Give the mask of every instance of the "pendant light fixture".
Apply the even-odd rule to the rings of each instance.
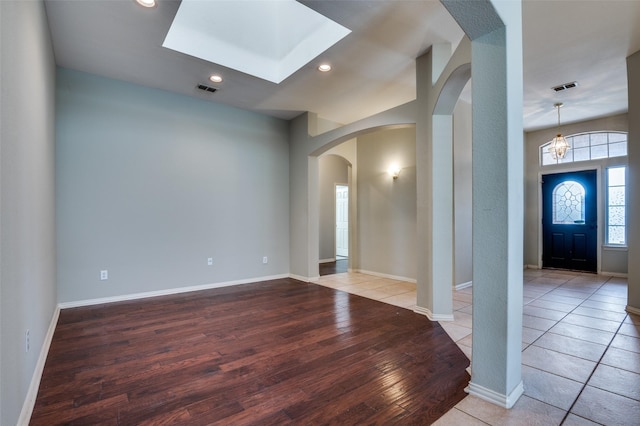
[[[569,144],[565,137],[560,133],[560,109],[563,105],[563,103],[557,103],[553,105],[557,109],[558,119],[558,132],[556,137],[552,140],[550,145],[548,149],[551,155],[554,160],[564,158],[567,152],[570,148]]]

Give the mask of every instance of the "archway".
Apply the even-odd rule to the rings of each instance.
[[[355,152],[350,151],[354,149],[357,138],[390,130],[396,130],[416,127],[411,123],[406,124],[392,124],[359,129],[351,133],[346,133],[333,140],[328,142],[308,156],[309,202],[310,211],[320,211],[320,195],[317,190],[319,182],[319,158],[328,155],[338,155],[344,158],[349,164],[348,174],[349,198],[349,254],[349,270],[357,270],[361,267],[358,263],[360,251],[358,240],[358,187],[357,183],[358,165]],[[320,214],[316,217],[310,216],[309,228],[310,244],[317,240],[320,248]],[[317,259],[312,249],[309,253],[310,257],[308,261],[309,267],[313,268],[313,264],[323,259],[318,248]],[[315,268],[311,272],[310,280],[315,280],[319,275]],[[342,149],[340,148],[350,143],[354,143],[350,148]]]

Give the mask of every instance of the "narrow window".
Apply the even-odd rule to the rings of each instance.
[[[606,238],[607,244],[618,245],[626,245],[626,167],[613,167],[607,169],[607,234]]]

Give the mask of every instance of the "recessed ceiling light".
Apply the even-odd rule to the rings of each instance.
[[[318,70],[322,72],[327,72],[331,70],[331,65],[327,64],[322,64],[318,66]]]
[[[215,83],[219,83],[223,81],[223,78],[219,75],[211,75],[209,78],[210,81]]]
[[[136,2],[137,3],[142,6],[148,8],[152,8],[156,6],[156,1],[154,0],[135,0]]]

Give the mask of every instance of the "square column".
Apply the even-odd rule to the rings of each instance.
[[[640,166],[640,50],[627,58],[628,92],[628,120],[629,124],[628,143],[628,202],[627,216],[628,220],[628,260],[628,291],[627,312],[640,315],[640,263],[632,261],[640,257],[640,224],[631,218],[635,218],[640,210]]]
[[[424,314],[432,321],[453,321],[453,301],[452,303],[454,238],[453,181],[453,123],[452,119],[453,107],[439,115],[433,113],[448,73],[443,73],[451,54],[451,46],[446,44],[436,46],[416,60],[417,76],[417,100],[418,118],[416,122],[417,215],[417,298],[416,312]]]
[[[523,392],[521,369],[521,355],[523,287],[524,151],[522,116],[523,77],[522,62],[522,6],[520,1],[481,0],[472,2],[457,0],[441,0],[472,41],[472,94],[473,146],[472,151],[473,173],[473,357],[469,393],[507,408],[512,407]]]

